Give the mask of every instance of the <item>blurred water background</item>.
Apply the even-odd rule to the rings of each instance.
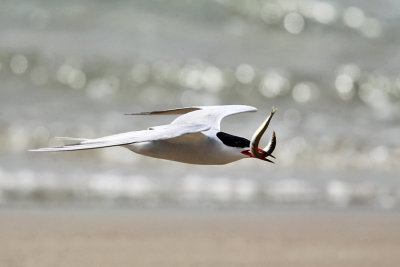
[[[97,1],[1,0],[0,8],[0,205],[78,205],[161,207],[247,207],[290,206],[387,209],[399,211],[400,205],[400,49],[400,2],[394,0],[370,1],[262,0],[258,1],[220,0],[196,1]],[[215,105],[220,104],[245,104],[259,107],[257,114],[243,114],[224,119],[223,131],[249,138],[274,105],[279,109],[270,127],[277,132],[276,164],[272,165],[258,160],[243,160],[226,166],[196,166],[142,157],[122,148],[62,153],[28,153],[28,149],[60,144],[54,136],[96,137],[168,123],[175,117],[130,117],[123,113],[196,105]]]

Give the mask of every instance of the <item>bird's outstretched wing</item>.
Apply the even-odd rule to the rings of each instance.
[[[184,114],[201,109],[201,107],[186,107],[182,108],[172,109],[156,111],[144,112],[134,113],[124,114],[127,115],[180,115]]]
[[[130,115],[164,115],[183,114],[173,121],[172,124],[191,123],[196,123],[209,125],[213,129],[220,130],[220,124],[222,119],[227,116],[240,113],[247,112],[254,112],[258,110],[255,107],[243,105],[223,105],[219,106],[198,106],[175,109],[160,111],[144,112],[127,114]]]
[[[82,150],[100,148],[125,145],[135,143],[170,139],[184,135],[197,133],[209,130],[210,126],[206,124],[182,123],[177,124],[172,124],[153,127],[148,129],[149,130],[136,131],[112,135],[95,139],[84,140],[76,144],[57,147],[35,149],[30,151],[44,152],[61,151],[65,151]]]
[[[258,110],[255,107],[242,105],[224,105],[222,106],[199,106],[200,110],[193,111],[185,114],[175,119],[171,124],[188,123],[198,123],[203,124],[210,125],[212,129],[219,131],[220,130],[220,126],[222,119],[228,116],[240,113],[247,112],[254,112]]]

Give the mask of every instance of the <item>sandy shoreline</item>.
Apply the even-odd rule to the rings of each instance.
[[[219,211],[141,210],[106,210],[66,209],[62,211],[38,209],[0,209],[0,266],[38,266],[42,267],[53,266],[185,266],[398,266],[400,262],[400,214],[374,211],[351,212],[347,211],[307,211],[291,210],[279,211],[257,210],[247,211],[223,210]]]

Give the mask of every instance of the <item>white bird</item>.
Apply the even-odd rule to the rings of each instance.
[[[146,112],[127,114],[125,115],[180,115],[171,124],[151,127],[146,130],[127,132],[94,139],[63,137],[57,138],[61,140],[79,141],[78,143],[56,147],[35,149],[30,151],[48,152],[59,151],[68,151],[92,149],[116,146],[121,146],[139,154],[151,157],[192,164],[209,165],[220,165],[230,163],[245,158],[257,158],[266,161],[272,162],[266,157],[271,156],[276,144],[275,131],[268,146],[262,150],[258,148],[259,141],[268,126],[271,119],[277,109],[273,108],[270,115],[254,134],[251,141],[242,137],[236,136],[220,131],[220,123],[223,118],[230,115],[246,112],[254,112],[258,110],[254,107],[242,105],[226,105],[222,106],[198,106],[159,111]]]

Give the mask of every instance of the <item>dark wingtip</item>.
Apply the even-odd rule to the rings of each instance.
[[[138,113],[126,113],[122,115],[150,115],[150,112],[142,112]]]

